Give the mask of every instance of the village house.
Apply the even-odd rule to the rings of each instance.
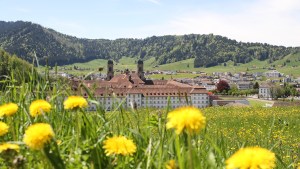
[[[264,99],[272,99],[271,92],[271,85],[267,84],[260,84],[259,89],[259,98]]]
[[[216,90],[216,86],[215,83],[210,80],[204,80],[202,81],[201,82],[203,87],[207,89],[206,90],[210,91],[215,90]]]
[[[271,78],[278,78],[282,76],[283,74],[279,72],[276,70],[272,70],[268,71],[264,73],[266,77]]]
[[[236,82],[238,83],[236,84],[238,89],[241,90],[246,90],[254,88],[253,87],[253,83],[248,81],[238,81],[240,82]]]

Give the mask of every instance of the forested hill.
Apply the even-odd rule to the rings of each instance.
[[[14,55],[11,55],[4,51],[5,50],[0,49],[0,91],[4,89],[5,88],[2,88],[8,84],[12,84],[19,85],[23,82],[33,81],[32,80],[33,75],[32,72],[35,72],[31,64],[21,59]]]
[[[213,35],[202,35],[194,34],[179,36],[163,36],[157,37],[155,36],[143,39],[119,39],[115,40],[97,39],[82,39],[62,34],[55,31],[30,22],[16,21],[18,22],[6,22],[0,21],[0,47],[13,54],[15,54],[30,62],[36,57],[40,64],[45,65],[48,59],[48,65],[56,64],[61,65],[92,60],[97,58],[118,60],[123,56],[135,57],[136,58],[147,59],[151,57],[155,57],[157,64],[161,64],[174,62],[190,58],[195,58],[195,67],[208,67],[231,60],[237,63],[245,63],[255,59],[264,60],[268,59],[270,63],[276,60],[280,59],[289,54],[298,52],[300,48],[295,48],[256,43],[244,43],[229,39],[225,37]]]

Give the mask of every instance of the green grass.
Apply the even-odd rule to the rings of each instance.
[[[190,59],[184,60],[178,62],[161,65],[156,65],[154,57],[144,61],[144,71],[159,70],[184,71],[190,71],[205,72],[210,75],[214,72],[230,72],[234,73],[243,72],[266,72],[271,65],[274,65],[277,70],[287,75],[300,76],[300,69],[298,69],[298,63],[300,59],[300,53],[296,53],[285,57],[281,60],[276,61],[270,65],[267,60],[263,61],[255,60],[245,64],[239,64],[236,66],[234,66],[232,61],[226,62],[227,66],[223,66],[223,64],[217,66],[206,68],[193,68],[194,58]],[[89,74],[90,73],[96,73],[100,67],[104,70],[100,73],[106,74],[107,70],[107,60],[101,59],[97,59],[89,62],[83,63],[77,63],[69,65],[62,66],[58,66],[58,70],[64,67],[68,68],[72,68],[76,66],[80,68],[90,68],[90,70],[61,70],[61,71],[80,76]],[[114,74],[119,74],[121,70],[129,69],[132,70],[136,70],[136,65],[137,59],[130,57],[122,57],[119,61],[115,63],[114,69],[116,70]],[[166,75],[160,74],[150,75],[149,78],[154,79],[159,79],[186,78],[193,78],[199,75],[188,73],[179,73],[176,75]],[[281,65],[289,59],[291,63],[287,63],[285,67]],[[40,70],[40,72],[46,68],[41,66],[38,70]]]
[[[173,75],[159,74],[155,74],[148,76],[149,78],[154,79],[164,79],[166,80],[178,78],[193,78],[199,76],[199,74],[183,73],[178,73]]]
[[[32,81],[16,86],[13,80],[1,91],[0,103],[14,102],[20,107],[15,115],[8,117],[1,117],[1,120],[10,126],[8,133],[0,137],[0,143],[9,142],[20,145],[20,151],[2,151],[0,158],[1,168],[11,168],[16,167],[13,161],[18,157],[21,161],[19,168],[65,168],[109,168],[165,168],[166,161],[173,160],[182,168],[224,168],[226,159],[242,147],[257,146],[268,149],[276,154],[276,168],[291,168],[296,167],[300,160],[299,140],[300,122],[300,107],[267,108],[257,107],[236,108],[232,107],[213,107],[201,109],[206,119],[206,128],[191,135],[184,132],[179,134],[175,133],[174,129],[166,129],[167,115],[171,110],[170,105],[163,109],[142,108],[137,110],[127,109],[117,105],[111,112],[105,112],[99,104],[95,112],[88,112],[84,109],[64,110],[63,100],[70,95],[80,94],[80,90],[89,92],[88,102],[98,103],[91,91],[83,86],[74,94],[67,82],[41,78],[36,80],[36,75],[32,75]],[[44,144],[44,148],[37,150],[30,149],[23,141],[24,134],[28,127],[36,123],[46,123],[51,125],[56,136]],[[135,153],[130,156],[114,155],[107,155],[104,147],[104,141],[113,136],[124,136],[133,141],[137,148]],[[31,117],[29,108],[32,102],[38,99],[48,100],[52,108],[50,112],[45,112],[35,117]],[[189,124],[192,121],[184,121]]]
[[[214,72],[230,72],[234,73],[243,72],[266,72],[271,65],[274,65],[277,70],[287,75],[300,76],[300,69],[297,68],[300,62],[300,52],[295,54],[288,55],[280,60],[278,60],[270,64],[267,60],[263,61],[255,60],[245,64],[240,64],[240,63],[236,66],[234,66],[232,61],[226,62],[227,66],[225,66],[222,64],[217,66],[206,68],[193,68],[194,62],[193,58],[172,63],[165,64],[161,65],[156,65],[154,57],[144,61],[144,71],[159,70],[184,71],[201,71],[210,74]],[[107,69],[107,60],[101,59],[96,59],[89,62],[83,63],[77,63],[69,65],[62,66],[58,66],[58,70],[63,67],[70,68],[77,66],[81,68],[90,68],[90,70],[86,70],[82,71],[78,70],[60,70],[68,73],[76,75],[85,75],[92,72],[98,72],[99,67],[104,68],[102,73],[106,73]],[[136,65],[137,59],[130,57],[122,57],[119,61],[115,63],[114,70],[123,70],[127,69],[132,70],[136,70]],[[286,67],[281,65],[289,59],[291,63],[286,63]],[[158,75],[154,75],[153,78],[161,79],[162,76]],[[44,67],[38,68],[41,72],[44,68]],[[164,78],[168,79],[171,78],[167,76]],[[191,75],[190,77],[195,77]],[[116,72],[117,75],[119,72]],[[180,78],[180,75],[177,77]],[[175,78],[178,76],[173,77]]]
[[[263,107],[267,105],[265,104],[272,104],[268,101],[258,100],[251,99],[247,99],[249,102],[250,106],[257,107]]]
[[[237,108],[233,107],[213,107],[201,109],[206,119],[205,129],[192,135],[183,132],[177,135],[173,129],[167,129],[166,124],[168,123],[167,114],[172,110],[168,104],[165,109],[142,108],[137,110],[127,109],[117,105],[111,112],[105,112],[101,105],[97,105],[97,110],[93,112],[88,112],[84,109],[64,110],[63,100],[70,95],[81,95],[83,90],[89,93],[88,99],[89,103],[98,103],[92,92],[83,86],[76,92],[72,91],[67,82],[57,79],[37,78],[37,74],[31,74],[31,81],[19,80],[21,85],[17,86],[14,77],[10,77],[11,81],[0,91],[0,100],[1,104],[13,102],[19,106],[18,112],[14,115],[9,117],[0,117],[1,121],[9,125],[8,133],[0,136],[0,143],[10,142],[20,145],[20,151],[2,151],[0,157],[0,168],[65,168],[112,168],[165,168],[165,163],[173,159],[181,169],[188,168],[225,168],[227,159],[241,148],[246,147],[258,146],[268,149],[276,154],[276,168],[280,169],[291,168],[296,168],[300,161],[299,138],[300,124],[300,107],[286,107],[262,108],[267,101],[249,100],[252,107]],[[45,144],[41,150],[32,150],[23,141],[24,135],[28,127],[37,123],[46,123],[52,126],[55,136]],[[107,155],[103,146],[106,139],[113,136],[124,136],[133,141],[137,148],[135,153],[130,156],[114,155]],[[228,62],[226,67],[222,66],[217,66],[213,68],[199,69],[189,68],[190,71],[234,71],[238,72],[248,68],[251,71],[266,70],[261,68],[268,66],[267,62],[252,61],[252,62],[234,67],[232,62]],[[192,59],[156,67],[153,58],[145,61],[145,69],[186,70],[187,65],[192,63]],[[30,106],[33,101],[39,99],[48,100],[52,108],[50,112],[34,117],[30,115]],[[98,67],[106,67],[106,61],[98,59],[87,63],[68,65],[70,67],[77,66],[81,68],[92,68],[88,71],[97,71]],[[124,57],[116,64],[115,69],[135,68],[134,59]],[[179,73],[175,77],[191,77],[195,74]],[[153,75],[153,78],[170,78],[170,75]],[[17,159],[21,160],[19,167],[13,162]],[[289,55],[288,59],[295,59],[299,56]],[[72,70],[73,73],[83,73],[80,71]],[[1,133],[4,129],[0,127]]]
[[[68,81],[47,76],[41,77],[33,72],[30,76],[30,80],[20,79],[17,84],[14,76],[7,78],[11,80],[1,81],[0,100],[1,105],[11,102],[18,104],[18,112],[11,116],[3,116],[3,107],[0,107],[0,120],[9,126],[7,134],[4,127],[0,124],[0,148],[4,142],[14,143],[20,146],[20,151],[4,150],[0,153],[0,168],[106,168],[159,168],[165,168],[165,163],[174,159],[181,169],[188,168],[225,168],[227,159],[241,148],[246,147],[259,146],[276,153],[276,169],[296,168],[300,161],[299,137],[300,125],[300,107],[283,107],[263,108],[258,101],[250,101],[251,107],[211,107],[200,110],[206,118],[205,128],[192,134],[184,132],[176,134],[174,129],[167,129],[168,120],[167,116],[171,109],[172,105],[166,105],[165,109],[142,108],[135,110],[117,104],[110,112],[105,112],[94,96],[94,91],[81,84],[77,91],[72,91]],[[30,126],[37,123],[48,123],[53,129],[55,136],[46,141],[43,148],[35,150],[29,147],[23,140],[25,132]],[[136,152],[130,156],[114,155],[108,155],[104,146],[105,140],[113,136],[123,136],[133,141],[136,146]],[[71,95],[82,95],[82,91],[88,93],[88,103],[97,105],[97,111],[89,112],[85,109],[77,108],[70,110],[64,109],[64,100]],[[41,115],[33,116],[30,109],[32,102],[39,99],[47,100],[51,106],[51,112],[41,111]],[[75,66],[91,68],[106,65],[106,60],[99,60]],[[124,58],[115,67],[128,67],[133,60]],[[149,67],[154,64],[154,59],[145,61],[145,65]],[[38,138],[33,144],[41,143],[41,133],[32,138]],[[198,120],[193,118],[182,122],[188,124]],[[170,69],[177,64],[168,64]],[[252,64],[263,64],[254,60]],[[184,77],[188,74],[177,74]],[[42,134],[47,130],[41,129]],[[229,69],[232,63],[228,62]],[[42,105],[38,110],[44,109]],[[183,115],[178,121],[184,119]],[[19,160],[20,164],[13,162]],[[192,61],[188,60],[185,64]]]
[[[184,70],[184,71],[186,70],[191,71],[200,70],[196,68],[194,68],[194,59],[186,59],[188,60],[177,61],[179,62],[172,63],[161,65],[160,65],[156,68],[154,69],[163,70],[176,70],[180,71]]]

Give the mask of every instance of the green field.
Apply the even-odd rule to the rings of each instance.
[[[269,150],[276,154],[276,168],[294,168],[300,164],[299,134],[300,128],[300,107],[263,108],[258,106],[248,107],[210,107],[201,110],[206,119],[205,128],[193,134],[187,134],[185,127],[182,133],[176,134],[174,129],[167,129],[166,124],[170,121],[166,118],[171,110],[169,105],[164,109],[143,108],[135,110],[125,109],[118,105],[111,112],[105,112],[99,104],[96,112],[88,112],[84,109],[79,108],[72,110],[64,109],[63,99],[74,94],[66,83],[56,81],[50,82],[45,79],[40,79],[38,83],[31,82],[16,86],[13,81],[0,94],[0,100],[2,104],[10,102],[16,103],[19,107],[17,113],[11,116],[3,116],[0,120],[9,126],[8,133],[0,124],[0,154],[1,168],[50,168],[152,168],[165,168],[166,163],[170,160],[174,160],[180,168],[225,168],[227,159],[242,147],[258,146]],[[123,136],[131,140],[136,147],[130,155],[110,155],[104,146],[106,140],[113,136]],[[53,128],[54,136],[50,135],[42,136],[47,130],[43,129],[38,130],[40,134],[31,136],[35,141],[31,141],[31,146],[42,144],[43,148],[35,149],[31,148],[28,142],[24,141],[25,131],[32,125],[38,123],[47,123]],[[41,110],[40,115],[32,116],[32,111],[30,107],[33,101],[39,99],[46,99],[50,104],[51,108],[49,112],[40,105],[37,110]],[[20,146],[19,151],[2,149],[5,142],[13,143]],[[91,94],[88,102],[96,102]],[[46,137],[48,141],[42,142]],[[15,163],[17,158],[20,163]],[[0,107],[0,115],[3,109]],[[192,121],[184,121],[188,124]]]
[[[272,104],[272,103],[268,101],[256,100],[252,99],[248,99],[250,106],[257,107],[263,107],[267,105],[265,104]]]
[[[144,61],[144,71],[159,70],[184,71],[190,71],[205,72],[211,74],[214,72],[230,72],[234,73],[241,72],[264,72],[268,71],[267,67],[268,68],[272,65],[279,71],[287,75],[300,76],[300,69],[297,68],[300,62],[300,53],[296,53],[298,54],[289,55],[280,60],[274,61],[273,63],[269,64],[267,60],[263,61],[254,60],[248,63],[244,64],[239,64],[236,66],[234,66],[232,61],[226,62],[226,66],[223,64],[217,66],[206,68],[194,68],[194,59],[189,59],[167,64],[161,65],[156,65],[154,57]],[[77,63],[69,65],[62,66],[58,66],[58,70],[61,71],[76,75],[85,75],[92,72],[99,72],[99,67],[103,68],[103,71],[100,73],[106,73],[107,60],[100,59],[96,59],[89,62],[83,63]],[[115,65],[116,74],[120,73],[121,70],[129,69],[130,70],[136,70],[136,65],[137,59],[129,57],[122,57],[121,59],[114,63]],[[68,68],[72,68],[77,65],[80,68],[90,68],[90,70],[62,70],[63,67]],[[150,77],[160,79],[164,76],[159,75],[155,75]],[[180,78],[186,75],[173,75],[172,78]],[[43,71],[45,67],[40,67],[39,70]],[[172,77],[166,76],[164,78],[168,79]],[[187,76],[190,77],[194,77],[193,75]],[[285,66],[282,65],[286,62]],[[289,60],[289,62],[286,61]]]

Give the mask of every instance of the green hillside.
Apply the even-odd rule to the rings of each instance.
[[[296,54],[292,54],[285,57],[281,60],[276,61],[271,64],[267,61],[260,61],[256,59],[248,63],[244,64],[238,64],[234,67],[234,62],[232,61],[225,62],[226,66],[225,67],[223,63],[219,65],[207,68],[194,68],[193,65],[194,59],[188,59],[172,63],[165,64],[161,65],[156,65],[155,58],[151,58],[144,61],[144,71],[159,70],[182,71],[201,72],[205,72],[211,74],[214,72],[230,72],[234,73],[241,72],[265,72],[272,66],[279,71],[287,75],[300,76],[300,70],[298,66],[300,63],[300,53]],[[103,59],[96,59],[91,61],[82,63],[76,63],[68,65],[58,66],[58,70],[60,70],[71,74],[78,75],[83,75],[87,74],[91,72],[98,72],[99,68],[103,68],[103,71],[100,73],[106,73],[107,60]],[[114,70],[123,70],[127,69],[132,70],[136,70],[136,65],[137,59],[128,57],[122,57],[118,62],[114,62]],[[163,77],[166,79],[175,78],[194,77],[198,76],[197,74],[185,73],[178,73],[175,75],[166,75],[160,74],[156,75],[152,75],[151,78],[160,79]],[[81,68],[91,68],[88,70],[62,70],[62,68],[68,68],[66,69],[74,68],[74,66]],[[40,67],[40,71],[44,69],[44,67]],[[115,73],[120,73],[119,71]]]
[[[31,64],[21,59],[14,55],[11,55],[5,51],[1,49],[0,50],[0,90],[1,90],[7,85],[18,85],[24,82],[27,82],[31,80],[32,76],[31,76],[33,71],[35,71],[35,70]]]
[[[100,39],[84,39],[62,34],[53,30],[34,23],[21,21],[13,22],[6,22],[0,21],[0,47],[7,51],[20,57],[30,62],[34,60],[36,64],[47,65],[67,65],[75,63],[86,62],[96,59],[112,59],[124,64],[120,68],[129,66],[126,62],[130,62],[139,59],[146,61],[151,59],[150,67],[161,65],[161,69],[169,69],[168,63],[176,63],[179,69],[185,69],[185,66],[201,68],[208,67],[212,67],[231,60],[235,65],[241,63],[248,63],[255,60],[266,61],[273,63],[281,59],[290,54],[294,54],[299,52],[299,48],[286,47],[282,46],[276,46],[263,43],[245,43],[230,39],[226,37],[211,34],[207,35],[192,34],[186,35],[180,35],[154,36],[143,39],[118,39],[114,40]],[[126,57],[126,61],[121,60]]]

